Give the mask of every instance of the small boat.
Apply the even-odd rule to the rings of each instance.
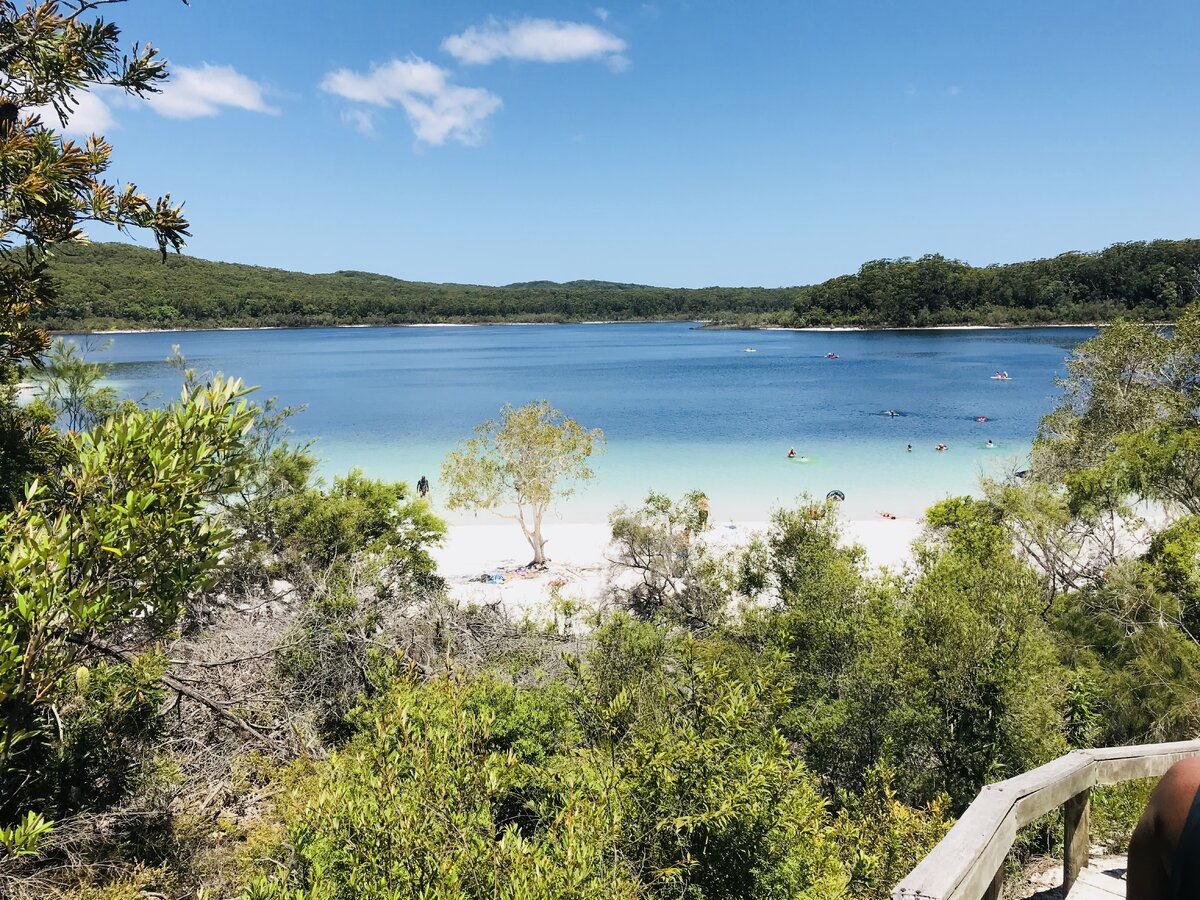
[[[828,353],[825,357],[827,359],[837,359],[839,358],[837,354],[832,353]]]
[[[749,353],[753,353],[757,352],[755,348],[745,348],[743,352]]]

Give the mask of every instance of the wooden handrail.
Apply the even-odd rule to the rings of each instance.
[[[1200,740],[1192,741],[1074,751],[1042,766],[1006,780],[985,786],[945,837],[893,890],[892,900],[991,900],[998,897],[1004,874],[1004,865],[1019,829],[1059,806],[1064,808],[1065,827],[1064,884],[1068,891],[1081,869],[1087,866],[1090,788],[1162,775],[1176,760],[1200,754]]]

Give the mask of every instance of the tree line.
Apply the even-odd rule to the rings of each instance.
[[[48,269],[59,289],[55,304],[35,310],[34,322],[52,330],[76,331],[109,328],[187,328],[486,322],[541,322],[703,320],[732,325],[907,327],[962,324],[1021,325],[1105,322],[1124,316],[1146,321],[1174,321],[1186,305],[1200,294],[1200,239],[1118,243],[1096,253],[1069,253],[1048,259],[979,268],[937,255],[867,262],[857,272],[806,287],[681,289],[594,281],[521,283],[498,287],[414,282],[357,271],[314,275],[174,255],[163,263],[155,253],[127,244],[70,245],[59,248]]]
[[[1012,324],[1105,323],[1121,317],[1160,322],[1175,321],[1188,303],[1200,296],[1200,240],[1160,240],[1115,244],[1097,253],[1065,253],[1053,258],[977,268],[933,253],[917,259],[878,260],[866,263],[855,273],[803,289],[791,314],[782,320],[798,326],[841,325],[908,327],[961,324],[999,325]]]
[[[126,244],[96,244],[60,248],[50,268],[60,292],[56,304],[38,314],[39,325],[55,330],[127,328],[374,325],[446,322],[547,322],[733,319],[754,314],[785,311],[794,304],[797,292],[793,289],[715,288],[688,290],[588,281],[564,283],[536,282],[498,287],[413,282],[359,271],[314,275],[173,256],[163,264],[154,253]]]

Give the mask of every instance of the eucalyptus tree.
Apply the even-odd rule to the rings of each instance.
[[[589,480],[595,474],[588,463],[593,453],[603,449],[604,438],[601,429],[588,430],[545,401],[539,400],[518,408],[506,403],[499,416],[476,427],[476,437],[463,442],[447,456],[441,473],[450,490],[446,503],[450,509],[492,510],[517,522],[533,550],[532,565],[543,565],[546,560],[542,522],[553,501],[571,496],[579,482]]]

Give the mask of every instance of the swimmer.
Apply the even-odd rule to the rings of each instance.
[[[913,447],[911,443],[907,444],[907,452],[911,453],[912,451],[913,453]]]
[[[989,439],[987,442],[986,447],[990,449],[990,448],[994,448],[995,446],[993,441]]]

